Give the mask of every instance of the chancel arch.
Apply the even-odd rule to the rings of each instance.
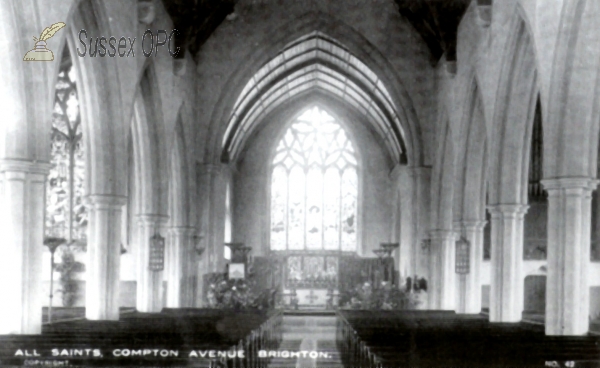
[[[320,89],[337,96],[341,99],[356,106],[371,122],[382,138],[391,155],[399,162],[406,162],[405,134],[398,113],[394,108],[394,103],[384,84],[375,73],[336,41],[319,32],[314,32],[289,44],[273,59],[259,70],[243,89],[234,106],[223,139],[223,160],[235,159],[240,149],[244,144],[243,140],[262,117],[283,101],[308,90]]]
[[[360,111],[371,120],[380,133],[392,155],[400,162],[406,162],[405,134],[388,91],[375,73],[336,41],[317,31],[289,44],[272,60],[258,71],[253,79],[246,84],[233,109],[223,141],[223,148],[227,159],[231,156],[236,156],[246,131],[251,130],[253,125],[280,102],[306,90],[321,88],[357,106]]]
[[[393,131],[390,136],[382,136],[388,147],[396,152],[397,160],[420,166],[423,162],[420,128],[412,99],[408,94],[402,80],[394,73],[394,68],[378,49],[361,35],[345,24],[318,12],[308,12],[285,26],[279,26],[272,34],[285,35],[262,43],[266,48],[258,48],[247,57],[248,62],[240,66],[227,82],[227,86],[214,107],[207,139],[205,161],[216,161],[218,151],[223,161],[234,160],[240,146],[239,134],[252,128],[262,118],[257,114],[263,114],[298,93],[308,90],[324,89],[328,94],[336,94],[360,108],[365,115],[370,117],[374,126],[382,126],[382,132]],[[414,66],[402,58],[403,66],[409,71]],[[343,85],[348,85],[348,92],[344,91]],[[291,86],[291,93],[286,92]]]

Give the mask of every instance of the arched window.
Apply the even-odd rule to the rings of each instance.
[[[271,250],[277,251],[290,250],[328,250],[357,251],[357,205],[358,185],[356,152],[343,127],[329,114],[316,106],[307,110],[294,120],[279,143],[272,164],[271,189],[271,220],[270,243]]]
[[[49,184],[46,193],[46,236],[65,238],[69,240],[83,240],[86,236],[87,218],[86,211],[83,201],[85,165],[81,122],[75,72],[67,46],[64,51],[56,85],[55,102],[52,119],[51,142],[51,161],[52,167],[49,174]]]

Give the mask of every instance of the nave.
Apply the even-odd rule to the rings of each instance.
[[[166,309],[159,313],[146,314],[122,308],[119,321],[91,321],[83,319],[84,311],[80,308],[61,308],[55,313],[56,322],[44,324],[42,335],[26,335],[0,336],[1,366],[100,366],[223,367],[290,368],[399,367],[536,367],[544,366],[565,367],[599,367],[600,337],[597,333],[580,336],[545,336],[543,325],[524,322],[492,324],[484,314],[465,315],[447,311],[366,311],[362,310],[241,312],[204,309]]]
[[[494,366],[595,366],[600,322],[600,111],[600,0],[52,0],[0,0],[0,75],[0,365],[301,367]],[[136,57],[113,57],[91,52],[94,38],[129,40]],[[39,45],[55,59],[32,63],[22,58]],[[178,33],[182,36],[158,50],[164,36]],[[86,30],[89,54],[81,56],[82,30]],[[151,58],[146,51],[155,34],[157,47]]]

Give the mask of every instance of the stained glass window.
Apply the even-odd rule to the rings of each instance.
[[[341,125],[325,111],[315,107],[302,113],[290,126],[279,143],[272,164],[271,195],[271,220],[270,243],[272,250],[332,250],[355,251],[357,242],[357,199],[358,193],[357,162],[355,150]]]
[[[68,49],[65,47],[56,85],[54,110],[52,117],[51,140],[51,161],[52,167],[49,174],[46,203],[46,236],[61,237],[70,240],[81,240],[86,238],[87,218],[86,210],[83,202],[85,166],[83,141],[75,72]]]

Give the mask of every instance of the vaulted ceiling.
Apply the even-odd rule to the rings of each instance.
[[[432,63],[436,63],[444,53],[448,60],[456,60],[456,38],[458,26],[471,0],[394,0],[398,7],[400,14],[408,20],[420,35],[430,50]],[[178,45],[196,55],[204,43],[229,14],[233,13],[235,4],[239,0],[163,0],[166,8],[173,20],[175,28],[183,32]]]

